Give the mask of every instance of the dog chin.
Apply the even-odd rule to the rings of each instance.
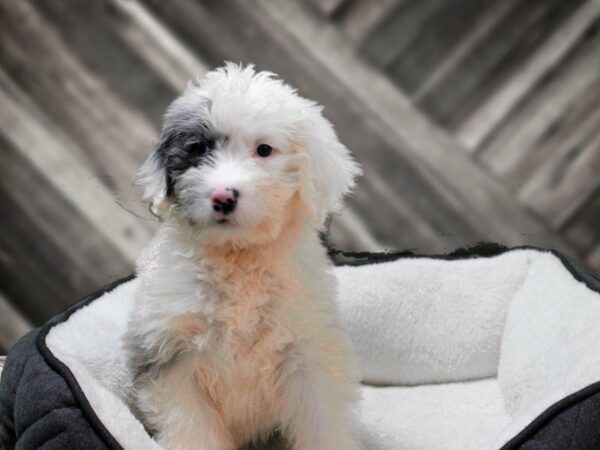
[[[259,222],[250,224],[241,222],[234,218],[218,219],[212,218],[202,224],[192,222],[196,237],[201,244],[213,246],[229,246],[240,249],[255,245],[262,245],[270,243],[278,237],[281,231],[282,226],[266,219]]]

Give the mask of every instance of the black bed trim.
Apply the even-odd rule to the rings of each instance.
[[[597,381],[563,398],[550,406],[539,415],[515,436],[502,446],[500,450],[513,450],[517,449],[544,427],[566,410],[592,396],[600,393],[600,381]],[[582,282],[591,290],[600,294],[600,281],[596,278],[586,272],[568,258],[556,250],[548,249],[540,249],[533,247],[520,247],[523,248],[548,252],[557,257],[576,280]]]
[[[546,253],[550,253],[557,257],[576,280],[582,282],[593,291],[600,293],[600,281],[594,277],[588,274],[559,252],[552,249],[546,249],[530,246],[506,247],[500,244],[488,243],[480,243],[473,247],[459,249],[444,255],[431,255],[415,254],[409,251],[376,253],[370,252],[346,252],[329,248],[329,254],[330,258],[335,259],[341,256],[344,260],[334,262],[338,266],[357,266],[395,261],[400,259],[423,258],[447,260],[455,260],[494,257],[508,252],[522,250],[531,250]],[[53,355],[46,345],[45,338],[52,327],[67,320],[74,313],[123,283],[131,280],[136,276],[132,274],[108,285],[87,297],[50,321],[42,327],[37,337],[37,346],[39,351],[50,366],[66,380],[81,408],[93,429],[109,448],[122,450],[123,448],[100,420],[89,403],[71,370]],[[561,413],[570,407],[600,392],[600,380],[554,403],[539,415],[515,436],[502,446],[499,450],[513,450],[517,449]]]
[[[600,393],[600,380],[563,398],[549,407],[539,415],[515,436],[502,446],[499,450],[512,450],[517,449],[560,414],[578,403],[596,394]]]
[[[431,255],[414,253],[410,251],[368,252],[348,252],[329,248],[328,253],[330,257],[334,261],[336,266],[358,266],[395,261],[401,259],[429,259],[454,260],[495,257],[508,252],[523,250],[531,250],[543,253],[550,253],[559,259],[576,280],[582,282],[591,289],[600,293],[600,280],[589,274],[557,250],[525,245],[512,247],[507,247],[501,244],[489,243],[480,243],[470,247],[460,248],[447,254],[435,254]]]
[[[105,426],[95,413],[79,384],[76,378],[68,367],[54,355],[46,345],[46,338],[52,327],[68,320],[70,316],[79,310],[120,285],[131,280],[136,276],[132,274],[117,280],[105,286],[99,290],[80,301],[42,326],[36,340],[38,350],[50,367],[54,370],[65,380],[69,387],[80,408],[93,429],[106,445],[111,449],[122,450],[123,448]]]
[[[453,260],[496,256],[511,250],[528,249],[543,251],[550,251],[545,249],[524,246],[510,248],[501,244],[489,242],[480,242],[472,246],[459,248],[447,254],[423,254],[415,253],[410,250],[394,251],[372,252],[350,252],[328,247],[328,256],[339,266],[356,266],[394,261],[399,259],[418,258]]]

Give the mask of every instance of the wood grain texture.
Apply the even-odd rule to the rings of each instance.
[[[326,16],[332,16],[338,12],[346,3],[353,3],[353,0],[306,0],[309,4],[314,6],[320,13]]]
[[[91,223],[82,216],[75,207],[47,182],[43,175],[33,168],[14,146],[2,135],[0,139],[0,165],[3,175],[0,179],[0,213],[3,231],[0,236],[0,285],[8,298],[14,299],[16,308],[36,325],[62,310],[79,298],[105,284],[131,272],[132,264],[119,253],[112,244],[100,235]]]
[[[597,278],[600,279],[600,276],[597,274],[600,274],[600,245],[597,245],[587,258],[585,261],[586,265],[595,269],[595,273]]]
[[[112,5],[122,14],[128,17],[127,26],[117,28],[119,32],[130,47],[135,50],[151,69],[177,92],[181,91],[187,84],[190,79],[204,74],[208,69],[205,63],[185,45],[181,42],[154,16],[136,0],[112,0]]]
[[[463,122],[457,134],[460,141],[469,149],[473,151],[477,150],[481,144],[509,115],[518,104],[524,100],[540,81],[546,77],[548,72],[555,71],[559,65],[565,65],[564,60],[567,54],[580,45],[582,38],[594,24],[600,14],[600,3],[595,0],[588,0],[561,26],[557,28],[541,47],[525,64],[523,68],[515,73],[496,93],[489,98]]]
[[[337,13],[333,19],[335,23],[352,42],[357,44],[365,39],[365,38],[382,19],[386,16],[400,3],[407,0],[354,0],[345,3],[343,8]]]
[[[100,78],[109,92],[114,96],[127,103],[132,112],[141,113],[154,125],[158,124],[166,106],[177,93],[168,82],[158,75],[147,62],[124,37],[134,25],[131,17],[109,0],[96,0],[90,3],[64,0],[55,0],[51,2],[43,0],[31,0],[33,5],[56,31],[62,42],[86,69],[96,77]],[[152,91],[151,97],[145,94]]]
[[[0,348],[2,353],[2,310],[10,317],[24,317],[34,326],[92,290],[131,270],[136,255],[157,226],[131,182],[157,136],[162,111],[190,79],[227,60],[256,64],[257,68],[275,71],[303,94],[325,105],[325,113],[366,170],[345,210],[332,218],[330,242],[350,250],[410,249],[423,253],[441,253],[482,240],[553,247],[563,251],[596,273],[600,273],[600,79],[599,2],[595,0],[345,0],[273,2],[269,0],[99,0],[90,2],[25,0],[0,3],[0,166],[8,175],[0,180]]]
[[[577,210],[564,225],[562,230],[566,237],[577,250],[586,258],[593,254],[600,241],[600,228],[599,224],[600,210],[600,188],[597,188],[589,197],[585,203]]]
[[[4,294],[0,292],[0,354],[6,354],[8,351],[17,340],[32,329],[31,323],[20,314],[16,310]],[[0,356],[0,370],[1,372],[3,361],[3,357]]]
[[[547,163],[544,171],[539,171],[519,192],[519,198],[540,214],[546,217],[553,226],[558,228],[566,222],[596,190],[600,183],[600,133],[596,133],[573,147],[562,147],[565,151],[552,156]],[[600,126],[600,122],[596,125]]]
[[[409,49],[411,45],[417,38],[430,17],[443,8],[445,2],[441,0],[422,0],[420,1],[406,1],[398,2],[388,13],[381,17],[379,22],[371,28],[368,34],[360,44],[359,50],[370,62],[383,69],[389,68],[400,55]]]
[[[449,72],[442,82],[438,82],[436,87],[420,98],[419,104],[435,121],[452,130],[458,129],[471,113],[478,108],[487,97],[495,92],[512,74],[521,69],[530,54],[536,50],[550,33],[578,7],[580,0],[563,1],[559,0],[531,0],[526,2],[516,2],[514,6],[480,42],[455,70]]]
[[[128,205],[134,202],[118,197],[104,186],[100,178],[90,170],[85,161],[78,157],[74,142],[69,142],[67,137],[53,134],[50,123],[23,93],[0,71],[0,103],[4,104],[0,111],[0,128],[6,139],[27,163],[44,176],[46,182],[59,192],[62,197],[73,205],[79,213],[93,224],[95,228],[89,232],[101,234],[110,241],[126,260],[133,262],[149,238],[156,225],[156,220],[137,216],[128,210]],[[138,198],[141,193],[136,192]]]
[[[593,118],[600,92],[600,74],[597,69],[600,65],[600,36],[595,32],[600,24],[597,20],[590,33],[586,33],[571,54],[565,55],[565,62],[546,74],[543,81],[538,84],[512,113],[481,146],[478,157],[491,171],[506,180],[509,185],[517,186],[523,184],[546,165],[553,155],[566,151],[594,129],[586,130],[595,127]]]
[[[331,225],[328,230],[329,242],[335,249],[354,249],[354,251],[361,251],[380,252],[385,249],[385,245],[380,244],[373,236],[370,228],[351,208],[347,208],[339,214],[334,215],[331,219]]]
[[[443,2],[430,17],[423,21],[422,25],[405,50],[399,53],[389,65],[388,72],[392,78],[410,97],[414,98],[417,102],[446,77],[441,74],[436,74],[437,68],[442,65],[448,56],[452,54],[453,50],[462,44],[470,30],[474,29],[478,22],[485,19],[482,15],[485,12],[498,14],[489,0],[462,0],[459,7],[453,2]],[[510,1],[504,0],[501,5],[510,4]],[[429,77],[435,77],[437,81],[431,81]],[[448,68],[446,72],[452,70]]]
[[[465,153],[455,141],[434,127],[391,85],[369,67],[356,61],[356,55],[339,40],[339,35],[300,11],[294,3],[286,4],[276,8],[270,7],[268,11],[276,21],[305,46],[305,53],[309,47],[316,60],[312,65],[316,69],[320,64],[324,73],[319,78],[323,84],[326,76],[336,80],[334,85],[347,88],[342,98],[348,99],[348,105],[342,111],[358,106],[363,116],[377,118],[377,122],[369,129],[372,143],[374,135],[392,139],[395,156],[389,156],[387,160],[403,161],[395,168],[402,167],[404,162],[411,164],[410,172],[427,174],[423,178],[435,193],[443,199],[444,211],[454,210],[456,217],[485,237],[510,243],[525,240],[542,242],[546,245],[561,247],[569,253],[571,252],[562,239],[534,219],[497,184],[468,159]],[[430,203],[430,198],[414,194],[407,199],[419,214],[425,209],[438,208]],[[342,109],[338,107],[331,114],[342,136],[357,131],[360,122],[352,121],[352,131],[344,128],[344,120],[337,120],[333,114]],[[401,196],[404,192],[399,187],[403,180],[402,175],[392,178],[389,173],[385,182],[394,184],[395,195]],[[369,153],[368,164],[384,152],[378,145],[376,153]],[[447,216],[442,231],[452,222],[453,216]],[[360,158],[363,148],[359,146],[353,146]],[[266,10],[266,3],[256,1]],[[346,142],[352,145],[352,140],[346,137]],[[410,185],[404,185],[410,193]]]
[[[0,63],[9,77],[24,91],[28,93],[53,121],[53,126],[83,145],[78,147],[95,172],[103,175],[102,181],[111,189],[118,193],[127,193],[135,177],[135,173],[145,158],[157,133],[157,127],[110,89],[106,82],[84,64],[63,40],[54,27],[27,1],[13,3],[0,2]],[[145,208],[139,208],[138,215],[146,214]]]

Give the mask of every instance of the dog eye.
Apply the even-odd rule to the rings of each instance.
[[[205,142],[195,142],[193,143],[192,143],[187,146],[187,150],[197,156],[204,156],[207,152],[207,143]]]
[[[271,155],[273,149],[270,145],[266,144],[261,144],[256,148],[256,153],[261,157],[267,157]]]

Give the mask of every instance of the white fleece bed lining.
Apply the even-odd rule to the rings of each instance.
[[[361,408],[363,441],[369,450],[415,449],[440,450],[499,449],[556,402],[600,380],[600,352],[589,352],[600,340],[600,295],[575,278],[553,253],[519,248],[497,256],[454,260],[412,257],[363,266],[343,266],[333,269],[339,281],[338,303],[360,359],[365,383]],[[47,349],[69,368],[96,415],[117,441],[126,449],[159,449],[121,400],[130,382],[119,344],[137,281],[131,279],[74,313],[64,322],[52,327],[46,338]]]

